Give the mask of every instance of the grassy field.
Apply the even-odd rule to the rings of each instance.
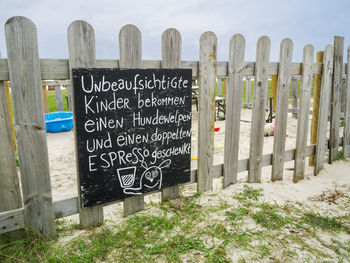
[[[243,190],[233,194],[229,206],[227,200],[221,200],[218,206],[208,202],[200,204],[201,195],[183,196],[179,199],[169,202],[148,204],[145,211],[129,217],[122,222],[108,222],[100,227],[81,230],[76,221],[56,220],[58,237],[55,241],[46,242],[39,236],[27,230],[23,239],[14,241],[5,236],[0,236],[0,262],[164,262],[324,262],[350,262],[350,242],[344,242],[342,236],[350,234],[350,197],[346,194],[336,191],[330,195],[334,204],[345,212],[341,215],[319,208],[315,205],[311,208],[299,202],[289,202],[284,205],[264,201],[262,189],[245,186]]]

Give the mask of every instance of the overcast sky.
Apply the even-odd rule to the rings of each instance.
[[[218,39],[218,60],[228,60],[228,46],[230,38],[237,33],[243,34],[246,39],[246,61],[254,61],[257,39],[264,34],[271,38],[271,61],[279,61],[279,46],[282,39],[288,37],[294,41],[293,62],[302,61],[302,50],[305,45],[312,44],[316,51],[324,49],[325,45],[332,44],[334,35],[345,36],[344,49],[350,44],[350,0],[238,0],[99,0],[61,0],[57,1],[31,0],[0,0],[0,49],[2,57],[6,57],[6,46],[4,28],[4,24],[10,17],[19,15],[28,17],[35,23],[38,32],[39,52],[41,58],[68,58],[67,37],[67,29],[70,23],[76,20],[84,20],[91,24],[95,30],[97,59],[118,59],[118,33],[121,27],[127,24],[134,24],[142,31],[143,59],[161,59],[161,33],[171,26],[177,29],[182,33],[182,60],[198,60],[199,54],[199,36],[206,31],[213,31]]]

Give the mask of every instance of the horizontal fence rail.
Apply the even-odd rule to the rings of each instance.
[[[20,229],[24,227],[24,209],[22,208],[4,212],[0,212],[0,234]],[[69,198],[55,201],[53,201],[53,205],[54,213],[56,219],[74,215],[79,213],[78,196]],[[238,173],[248,171],[249,165],[249,159],[242,159],[238,161]],[[218,178],[223,177],[223,163],[213,166],[213,178]],[[271,153],[269,154],[263,155],[262,162],[262,167],[272,166],[272,158],[273,154]],[[295,149],[285,151],[284,162],[287,162],[295,160]],[[191,181],[187,183],[180,185],[182,186],[197,183],[197,169],[193,169],[191,172]],[[309,145],[306,147],[305,156],[307,157],[311,156],[315,154],[316,145]],[[122,199],[114,202],[105,204],[102,206],[106,206],[123,202]],[[143,194],[146,195],[154,194],[161,191],[159,190]],[[339,146],[344,142],[342,136],[339,140]],[[328,146],[328,140],[326,144]],[[324,162],[327,162],[326,158]]]
[[[65,80],[70,78],[69,69],[69,59],[40,59],[41,71],[41,76],[42,80]],[[96,59],[96,68],[119,68],[119,60]],[[185,68],[192,69],[192,77],[196,78],[200,75],[198,74],[199,66],[199,61],[181,61],[181,65],[180,68]],[[0,81],[10,80],[8,68],[8,59],[0,59]],[[228,61],[217,61],[217,77],[228,77]],[[161,60],[142,60],[141,68],[150,68],[161,69]],[[255,62],[245,62],[242,72],[243,76],[254,76],[255,68]],[[291,75],[295,75],[298,76],[302,74],[302,63],[292,63],[291,70]],[[278,70],[279,62],[270,62],[268,68],[268,75],[270,76],[278,74]],[[322,63],[314,63],[312,74],[321,74],[322,68]],[[343,76],[346,72],[347,64],[343,64]]]

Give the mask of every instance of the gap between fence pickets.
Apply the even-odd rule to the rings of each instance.
[[[24,227],[24,211],[23,207],[18,209],[12,210],[4,212],[0,212],[0,234],[13,231]],[[56,219],[78,214],[79,211],[78,196],[69,198],[56,201],[53,201],[53,205],[54,213]],[[238,163],[238,172],[244,172],[248,170],[248,159],[241,159]],[[214,178],[218,178],[223,176],[223,163],[214,166]],[[263,156],[262,161],[262,167],[270,166],[272,163],[272,153]],[[285,151],[285,162],[291,161],[295,159],[295,149]],[[183,186],[197,182],[197,169],[193,169],[195,170],[191,170],[191,178],[190,182],[183,184],[178,186]],[[305,155],[306,157],[314,155],[315,151],[316,145],[309,145],[306,149]],[[103,204],[103,206],[111,205],[122,202],[124,200],[119,200],[114,202]],[[340,147],[343,143],[343,137],[340,137],[338,142]],[[160,192],[160,190],[146,193],[143,195],[148,195]],[[327,139],[326,144],[329,149],[329,142]],[[324,159],[324,163],[328,161],[328,159]]]
[[[69,71],[69,59],[40,59],[41,73],[42,80],[66,80],[70,78]],[[96,68],[119,68],[119,60],[96,60]],[[187,68],[192,69],[192,77],[198,77],[199,61],[181,61],[181,68]],[[0,81],[5,81],[9,80],[8,62],[7,59],[0,59]],[[227,61],[219,61],[217,64],[217,77],[228,77],[227,67],[229,66]],[[161,68],[161,60],[143,60],[141,67],[144,68]],[[244,65],[243,76],[254,76],[255,62],[245,62]],[[268,73],[269,76],[278,74],[278,70],[279,62],[269,62]],[[298,62],[299,63],[292,63],[291,75],[302,75],[302,63]],[[314,63],[314,69],[313,74],[321,74],[322,68],[322,63]],[[346,64],[343,64],[342,74],[345,75],[346,71]]]

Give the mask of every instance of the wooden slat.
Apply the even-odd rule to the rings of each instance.
[[[55,90],[56,100],[57,111],[63,111],[63,103],[61,90],[61,86],[55,86]]]
[[[298,80],[296,78],[292,78],[291,80],[292,96],[292,114],[293,118],[297,118],[298,114],[297,115],[298,107]]]
[[[343,147],[344,155],[346,158],[350,158],[350,67],[347,67],[346,72],[347,72],[346,77],[346,90],[347,88],[346,96],[346,100],[345,104],[346,104],[345,110],[344,123],[344,127],[343,134],[344,142]],[[349,64],[350,62],[350,45],[347,49],[347,64]]]
[[[239,142],[240,126],[241,109],[243,89],[242,85],[243,81],[242,69],[244,65],[245,45],[245,39],[241,34],[236,34],[230,39],[229,61],[229,65],[228,88],[227,92],[225,134],[224,163],[224,177],[223,186],[226,187],[237,182]]]
[[[289,93],[291,74],[290,75],[292,58],[293,48],[293,41],[289,38],[282,40],[280,50],[280,63],[278,75],[277,88],[277,100],[275,118],[275,127],[274,136],[273,153],[272,172],[271,177],[272,181],[281,180],[283,179],[284,165],[284,159],[285,147],[286,135],[288,111],[289,97]]]
[[[326,139],[327,126],[328,118],[329,107],[329,103],[331,92],[332,85],[333,65],[333,48],[331,45],[327,45],[324,52],[324,65],[322,74],[322,78],[320,99],[319,112],[317,129],[316,150],[315,156],[314,175],[318,175],[319,171],[323,169],[323,163],[324,159],[325,149],[324,143]]]
[[[0,212],[14,209],[22,207],[22,201],[16,164],[14,148],[14,143],[12,131],[12,126],[13,118],[10,117],[10,112],[9,107],[7,99],[6,89],[3,80],[0,83],[0,138],[1,138],[0,155]]]
[[[0,234],[19,229],[24,227],[23,220],[24,222],[24,213],[23,208],[13,210],[4,212],[0,212]],[[78,197],[71,197],[71,198],[55,201],[53,203],[55,218],[60,218],[73,215],[79,213],[79,208]],[[213,169],[214,172],[213,175],[214,178],[219,178],[223,176],[223,163],[214,166]],[[243,172],[248,170],[248,159],[243,159],[238,161],[238,172]],[[268,154],[263,156],[262,167],[270,166],[272,163],[272,154]],[[191,184],[197,183],[197,169],[191,171],[191,181],[180,185],[181,186],[185,186]],[[285,162],[294,160],[295,153],[295,149],[285,151]],[[310,145],[306,147],[305,156],[309,156],[313,155],[315,151],[316,145]],[[103,204],[103,206],[107,206],[113,204],[120,203],[122,200],[118,200],[110,203]],[[158,190],[144,194],[147,195],[154,194],[160,191]],[[343,138],[339,138],[339,145],[343,144]],[[328,140],[325,144],[326,148],[328,144]]]
[[[68,85],[66,86],[67,90],[68,106],[69,111],[72,111],[73,108],[72,103],[72,90],[70,85]]]
[[[293,177],[293,181],[296,182],[304,178],[305,170],[305,160],[306,156],[305,152],[306,150],[309,121],[310,98],[313,78],[312,75],[313,60],[314,54],[314,49],[312,45],[308,45],[304,47],[303,54],[303,72],[300,87],[300,98],[299,105],[298,120],[296,142],[296,148],[295,165]]]
[[[199,80],[199,109],[198,132],[198,178],[197,188],[200,193],[211,189],[213,181],[213,165],[214,143],[214,130],[215,108],[215,91],[216,83],[217,61],[217,39],[215,34],[211,32],[204,32],[200,38],[200,57]]]
[[[79,213],[79,204],[78,197],[72,197],[72,198],[61,200],[53,202],[54,212],[55,218],[61,218]]]
[[[251,105],[251,79],[252,78],[248,77],[246,79],[246,103],[247,105]]]
[[[139,29],[135,26],[130,24],[121,28],[119,35],[119,44],[120,62],[119,64],[120,68],[140,68],[142,65],[142,54],[141,33]],[[124,216],[128,216],[144,209],[144,195],[136,196],[129,197],[124,199]]]
[[[317,134],[318,121],[319,107],[320,102],[321,84],[322,77],[321,72],[320,74],[316,74],[314,77],[313,102],[312,118],[311,129],[311,133],[310,144],[316,144]],[[325,51],[318,51],[316,54],[316,62],[318,63],[323,62],[324,52]],[[313,166],[314,164],[314,156],[309,157],[309,166]]]
[[[41,76],[42,80],[65,80],[70,78],[69,73],[69,63],[68,59],[40,59],[41,69]],[[197,78],[199,75],[199,61],[181,61],[181,68],[192,68],[192,77]],[[119,60],[105,60],[96,60],[96,67],[101,68],[119,68]],[[0,59],[0,81],[5,80],[9,80],[8,65],[7,59]],[[228,62],[224,61],[217,62],[217,77],[227,77],[228,75],[227,66],[228,68]],[[245,62],[244,65],[243,76],[253,76],[255,69],[255,62]],[[142,68],[160,68],[161,62],[160,60],[144,60],[142,63]],[[270,62],[267,71],[268,69],[268,76],[277,75],[278,71],[278,62]],[[292,63],[291,74],[297,76],[302,74],[302,63]],[[322,70],[322,64],[318,63],[314,65],[313,74],[320,74]],[[345,74],[345,65],[343,68],[343,74]]]
[[[170,28],[163,32],[162,37],[162,59],[161,68],[179,68],[181,64],[181,47],[182,43],[181,39],[181,35],[179,31],[173,28]],[[174,199],[179,197],[179,185],[174,186],[162,189],[162,193],[161,197],[163,201],[169,199]]]
[[[36,27],[28,18],[16,16],[11,18],[6,22],[5,27],[9,70],[11,78],[12,93],[15,116],[16,136],[17,137],[23,195],[23,199],[26,225],[30,227],[48,239],[54,238],[56,234],[52,203],[52,198],[45,124],[43,114],[43,101],[41,88],[40,67],[38,48]]]
[[[343,57],[344,41],[344,37],[334,36],[334,51],[333,56],[334,54],[333,63],[334,63],[333,70],[334,70],[333,75],[331,102],[330,140],[329,162],[330,164],[334,161],[338,159],[338,148],[337,144],[339,136],[340,109],[341,103],[341,99],[340,97],[341,93],[342,75]]]
[[[17,209],[16,209],[4,212],[0,212],[0,234],[14,231],[19,229],[24,228],[25,224],[24,212],[24,208],[19,208]]]
[[[57,86],[66,85],[70,85],[70,80],[44,80],[43,82],[42,80],[42,85],[45,86]]]
[[[44,113],[48,113],[49,112],[48,97],[46,86],[42,86],[42,91],[43,101]]]
[[[263,146],[264,135],[265,113],[265,107],[267,99],[268,83],[268,75],[267,70],[270,57],[270,39],[264,35],[263,37],[259,38],[257,45],[256,64],[254,83],[253,107],[252,114],[252,120],[250,140],[249,164],[248,177],[248,182],[252,183],[256,183],[261,182],[261,174]]]
[[[70,69],[69,72],[71,72],[72,68],[86,67],[87,68],[96,67],[95,46],[95,40],[94,29],[87,22],[83,21],[76,21],[72,22],[68,28],[68,38],[69,60],[69,65]],[[80,223],[83,227],[93,226],[103,224],[103,208],[101,205],[87,208],[82,208],[81,201],[79,201],[80,213],[79,211]],[[78,195],[80,197],[79,161],[77,149],[78,149],[77,140],[75,140],[76,165],[77,169]],[[75,87],[72,84],[73,105],[73,111],[75,106],[74,103],[74,91]],[[77,138],[76,133],[76,129],[74,125],[75,138]],[[72,76],[70,76],[71,82],[72,83]],[[75,114],[73,114],[73,115],[75,119]]]

